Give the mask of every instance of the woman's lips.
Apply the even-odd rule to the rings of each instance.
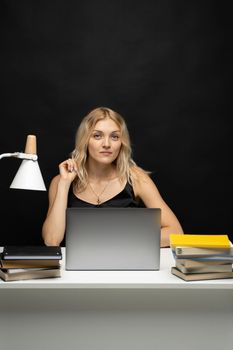
[[[107,155],[105,156],[112,155],[112,152],[105,151],[107,152],[99,152],[103,155]]]

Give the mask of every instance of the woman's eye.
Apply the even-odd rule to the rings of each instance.
[[[93,137],[98,140],[99,139],[101,138],[101,135],[99,134],[94,134]]]
[[[115,140],[119,140],[119,136],[117,135],[112,135],[112,139]]]

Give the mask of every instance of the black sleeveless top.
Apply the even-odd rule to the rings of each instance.
[[[108,200],[96,205],[82,200],[74,195],[73,190],[71,185],[68,196],[68,207],[86,207],[93,208],[97,207],[101,208],[112,207],[112,208],[117,207],[121,207],[125,208],[132,207],[144,207],[144,205],[141,201],[137,201],[134,194],[132,186],[127,182],[123,190],[115,196]]]

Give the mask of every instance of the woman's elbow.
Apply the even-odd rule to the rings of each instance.
[[[43,237],[44,243],[46,246],[58,246],[60,245],[60,241],[56,240],[58,239],[47,237]]]
[[[44,242],[45,245],[48,246],[59,246],[61,242],[58,238],[59,237],[54,236],[53,234],[49,233],[45,226],[45,224],[42,229],[42,238]]]
[[[170,233],[175,234],[184,234],[184,232],[180,224],[175,224],[177,225],[171,225],[170,229]]]

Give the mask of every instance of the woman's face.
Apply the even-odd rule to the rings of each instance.
[[[117,157],[119,153],[121,146],[121,132],[119,127],[112,119],[106,118],[108,119],[101,120],[97,122],[91,135],[89,140],[88,147],[89,160],[93,160],[99,163],[106,164],[111,164]]]

